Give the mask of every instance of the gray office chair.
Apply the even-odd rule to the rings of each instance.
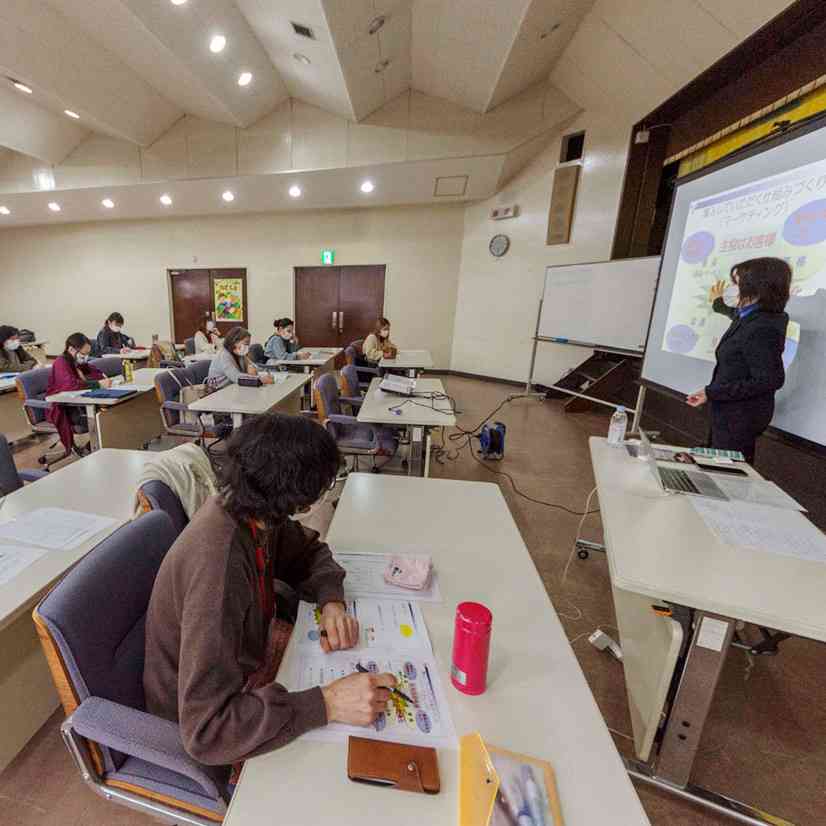
[[[187,356],[191,355],[195,355],[195,342],[194,337],[190,337],[185,339],[184,343],[185,355]]]
[[[264,366],[267,364],[268,358],[265,353],[263,345],[256,343],[250,345],[248,357],[256,366]]]
[[[0,496],[4,496],[21,488],[25,482],[34,482],[44,477],[49,472],[45,470],[18,470],[16,466],[10,446],[4,434],[0,434]]]
[[[103,356],[105,357],[95,358],[89,361],[90,366],[95,367],[107,377],[112,378],[122,375],[123,367],[123,363],[121,359],[113,356]]]
[[[169,516],[175,530],[177,537],[189,523],[189,519],[178,496],[170,487],[160,480],[151,480],[146,482],[138,489],[137,496],[143,512],[161,511]]]
[[[146,712],[143,682],[146,614],[155,578],[176,534],[166,513],[148,513],[125,525],[91,551],[41,602],[32,615],[67,718],[61,726],[61,735],[84,781],[98,794],[108,800],[181,824],[208,826],[223,820],[228,799],[225,768],[206,767],[193,760],[183,747],[178,725]]]

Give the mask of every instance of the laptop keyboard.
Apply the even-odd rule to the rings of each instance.
[[[679,490],[688,493],[701,493],[685,471],[668,468],[658,468],[662,480],[665,486],[674,490]]]

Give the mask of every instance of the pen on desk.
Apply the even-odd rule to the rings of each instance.
[[[418,705],[409,697],[405,694],[399,690],[395,688],[390,688],[389,691],[407,702],[415,707]],[[357,670],[362,673],[370,673],[368,669],[361,665],[361,663],[357,663],[356,666]]]

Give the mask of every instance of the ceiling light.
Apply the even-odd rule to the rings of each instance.
[[[8,207],[4,206],[0,206],[0,214],[6,216],[11,214],[11,212]]]
[[[186,0],[171,0],[172,4],[178,6],[182,5],[188,1]]]
[[[172,200],[171,196],[165,193],[160,196],[160,201],[162,205],[167,206],[172,206]]]
[[[374,73],[379,74],[383,73],[386,69],[390,66],[391,62],[389,59],[384,59],[377,63],[374,68]]]
[[[378,15],[371,20],[368,27],[368,33],[372,35],[376,34],[386,23],[387,19],[384,15]]]
[[[64,109],[65,114],[71,118],[75,119],[79,119],[80,115],[75,112],[71,110],[66,109],[65,111]]]
[[[301,196],[302,192],[301,188],[297,185],[292,185],[289,189],[289,195],[293,198],[297,198]]]
[[[252,73],[245,71],[240,74],[237,81],[239,86],[244,87],[250,84],[252,80]]]
[[[111,209],[115,207],[114,201],[108,198],[106,198],[102,200],[102,206],[108,209]]]
[[[17,89],[27,94],[32,94],[33,90],[25,84],[21,82],[16,80],[10,79],[13,86]]]
[[[374,189],[374,183],[369,180],[365,180],[361,185],[360,189],[363,193],[367,194],[371,193]]]
[[[222,52],[226,45],[226,37],[220,34],[212,37],[209,46],[211,52],[216,54]]]
[[[222,193],[222,197],[225,202],[231,202],[235,200],[235,194],[231,191],[227,190]]]
[[[53,212],[59,212],[62,210],[61,209],[60,205],[56,202],[49,202],[48,205],[49,210]]]
[[[309,57],[302,53],[294,53],[293,58],[298,62],[305,65],[310,65],[311,61]]]

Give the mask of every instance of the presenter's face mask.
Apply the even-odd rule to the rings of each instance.
[[[739,287],[735,284],[730,284],[724,289],[723,298],[725,304],[730,307],[737,307],[740,299]]]
[[[21,341],[17,338],[10,338],[6,340],[4,345],[5,349],[9,351],[14,351],[20,348]]]

